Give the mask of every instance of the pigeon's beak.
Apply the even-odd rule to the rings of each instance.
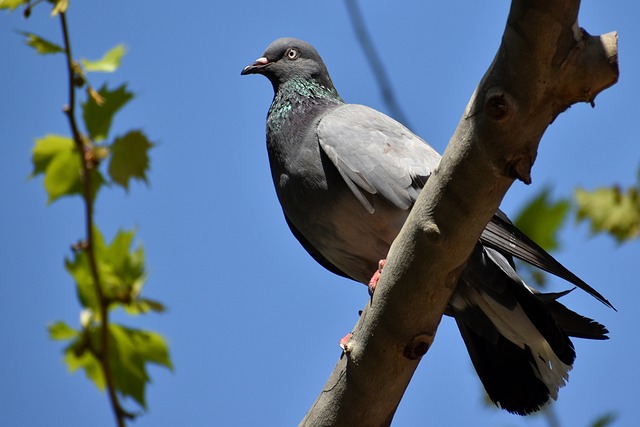
[[[259,57],[254,63],[243,68],[242,72],[241,70],[241,75],[253,74],[257,73],[261,73],[261,70],[265,67],[270,64],[267,58],[265,57]]]

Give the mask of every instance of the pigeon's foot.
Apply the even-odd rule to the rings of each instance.
[[[350,331],[349,333],[344,336],[344,337],[340,339],[339,344],[342,350],[343,350],[343,354],[349,353],[348,352],[348,344],[352,336],[352,334]]]
[[[374,292],[379,280],[382,273],[384,267],[386,263],[386,259],[381,259],[378,263],[378,269],[374,274],[370,280],[368,284],[368,288],[370,296],[373,296]]]

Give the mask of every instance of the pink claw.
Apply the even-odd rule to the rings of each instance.
[[[344,352],[346,352],[348,343],[352,336],[352,334],[351,332],[347,334],[342,338],[340,339],[339,344],[343,351]]]
[[[386,263],[386,259],[381,259],[378,263],[378,269],[374,274],[370,280],[368,286],[370,296],[373,296],[374,292],[379,280],[382,273],[384,267]]]

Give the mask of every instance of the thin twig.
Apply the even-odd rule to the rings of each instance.
[[[374,46],[371,37],[368,32],[360,9],[356,0],[345,0],[348,12],[354,31],[373,73],[382,94],[383,100],[393,117],[402,123],[407,127],[410,128],[409,122],[396,99],[391,84],[391,82],[384,68],[383,63]]]
[[[547,406],[543,407],[542,411],[542,414],[547,421],[549,427],[560,427],[561,425],[554,409],[554,405],[552,404]]]
[[[80,132],[75,117],[75,81],[76,77],[71,50],[65,12],[60,12],[60,16],[68,71],[69,87],[69,104],[63,108],[69,122],[74,140],[80,157],[83,192],[85,205],[86,241],[84,249],[87,254],[100,310],[101,324],[101,348],[99,352],[99,358],[106,384],[108,394],[118,427],[125,427],[125,418],[133,418],[133,416],[124,410],[120,404],[115,388],[109,357],[109,304],[103,292],[95,254],[93,215],[93,200],[91,176],[91,170],[95,166],[87,154],[88,149]]]

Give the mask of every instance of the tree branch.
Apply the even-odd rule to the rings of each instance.
[[[63,36],[65,53],[68,71],[69,97],[69,103],[63,108],[68,119],[76,147],[80,157],[82,180],[82,191],[85,207],[85,215],[86,239],[83,249],[87,254],[100,312],[101,333],[100,338],[100,348],[97,356],[100,362],[105,380],[107,391],[111,405],[118,427],[125,427],[125,418],[133,418],[134,416],[123,409],[117,395],[109,355],[109,302],[104,294],[96,259],[94,238],[93,211],[93,197],[91,177],[91,171],[96,165],[91,148],[85,141],[79,130],[75,116],[75,96],[77,73],[71,52],[68,28],[66,20],[66,12],[59,12]]]
[[[436,171],[429,179],[401,232],[391,248],[384,271],[373,298],[362,314],[340,360],[313,406],[300,425],[306,426],[335,425],[377,426],[390,424],[404,392],[420,360],[432,344],[440,320],[466,261],[487,224],[515,179],[528,183],[540,140],[548,125],[563,111],[576,102],[593,102],[596,95],[617,81],[617,34],[591,36],[577,26],[579,0],[513,0],[501,45],[493,62],[474,93]]]
[[[389,110],[390,115],[407,127],[411,128],[408,118],[405,114],[397,101],[389,78],[378,53],[374,46],[373,42],[367,29],[360,9],[357,0],[345,0],[348,14],[358,41],[372,70],[372,71],[382,95],[383,101]]]

